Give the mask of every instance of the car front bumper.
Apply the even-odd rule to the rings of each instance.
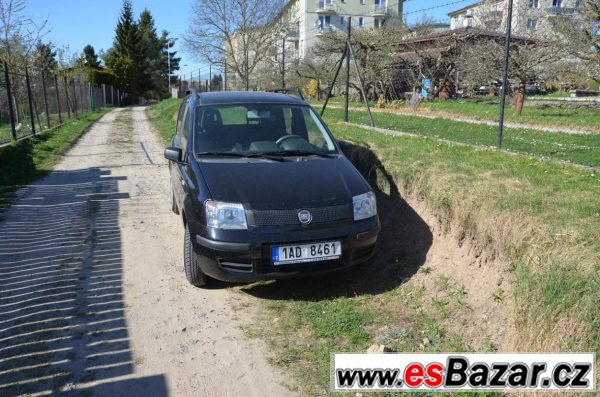
[[[347,268],[367,262],[374,257],[380,226],[378,216],[367,220],[316,230],[279,230],[275,228],[261,230],[247,231],[247,239],[233,238],[229,241],[214,238],[207,233],[197,233],[194,243],[194,249],[198,263],[204,273],[213,278],[228,282],[250,282],[260,280],[290,278],[325,273]],[[340,241],[342,245],[342,257],[336,260],[291,264],[274,265],[271,256],[271,248],[275,246],[324,242]]]

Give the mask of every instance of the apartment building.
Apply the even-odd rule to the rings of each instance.
[[[551,28],[551,18],[563,16],[573,16],[578,8],[582,7],[586,0],[513,0],[512,31],[514,35],[528,37],[543,36],[545,32]],[[473,27],[491,31],[504,31],[508,8],[508,0],[483,0],[449,13],[451,29],[456,29]]]
[[[351,16],[353,29],[378,28],[385,26],[398,25],[402,23],[403,5],[404,0],[290,0],[274,22],[286,26],[286,38],[287,44],[286,53],[291,52],[293,57],[303,59],[319,37],[325,33],[347,29],[348,20]]]

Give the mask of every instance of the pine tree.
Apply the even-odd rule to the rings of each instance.
[[[160,98],[164,96],[164,92],[166,88],[166,83],[161,81],[160,67],[161,59],[161,44],[155,29],[154,19],[149,11],[146,9],[140,14],[139,27],[142,41],[143,53],[145,58],[144,62],[146,67],[146,72],[148,77],[145,94],[146,97]],[[162,90],[163,95],[159,95]]]
[[[176,71],[180,69],[179,65],[181,58],[176,56],[177,51],[171,51],[175,44],[176,39],[169,38],[169,31],[163,30],[160,38],[161,48],[161,67],[160,72],[164,82],[168,82],[175,85],[177,78],[172,74]],[[171,94],[167,90],[167,96]]]
[[[33,65],[36,70],[43,72],[46,77],[59,66],[56,59],[56,51],[53,50],[51,43],[46,44],[39,42],[36,47],[33,57]]]
[[[117,82],[121,89],[134,96],[142,96],[146,90],[147,78],[146,73],[144,47],[142,41],[142,37],[139,26],[133,17],[132,5],[130,0],[124,0],[120,18],[116,26],[114,43],[112,48],[107,52],[106,61],[107,65],[117,77]]]
[[[97,68],[99,67],[101,62],[100,62],[93,46],[88,44],[84,47],[83,52],[83,56],[84,62],[87,67]]]

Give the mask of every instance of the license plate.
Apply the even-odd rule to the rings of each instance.
[[[335,241],[333,242],[316,243],[297,245],[293,245],[273,247],[271,251],[273,264],[276,265],[290,264],[322,261],[339,259],[341,256],[341,241]]]

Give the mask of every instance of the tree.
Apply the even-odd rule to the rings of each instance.
[[[106,64],[113,72],[117,77],[117,83],[123,90],[134,96],[140,96],[144,93],[147,83],[147,77],[145,61],[145,53],[138,23],[134,20],[132,6],[130,0],[124,0],[121,14],[116,27],[113,47],[107,51],[106,60]]]
[[[554,44],[556,49],[567,58],[575,58],[581,61],[584,66],[582,70],[587,77],[600,82],[600,0],[587,0],[581,8],[577,9],[575,16],[557,17],[551,19],[554,30]]]
[[[174,72],[180,69],[179,63],[180,65],[181,58],[176,56],[177,51],[172,51],[172,47],[173,48],[177,39],[169,37],[169,32],[163,29],[160,40],[161,50],[161,76],[169,81],[169,85],[175,84],[177,82],[177,78],[174,74]]]
[[[54,51],[52,43],[48,43],[46,44],[39,42],[36,47],[35,51],[33,55],[33,65],[35,69],[42,72],[45,76],[49,74],[53,71],[58,67],[58,63],[56,59],[56,51]]]
[[[223,79],[221,74],[217,75],[214,75],[210,83],[210,91],[218,91],[222,90]]]
[[[180,58],[176,56],[176,52],[171,50],[175,43],[175,39],[169,38],[169,33],[163,29],[160,38],[157,34],[154,19],[148,10],[144,10],[140,16],[139,23],[139,27],[142,40],[143,51],[145,58],[144,64],[146,68],[148,79],[145,92],[145,96],[158,99],[168,97],[169,93],[169,84],[172,79],[172,73],[179,69]]]
[[[241,81],[244,88],[249,91],[251,76],[258,64],[268,56],[269,50],[280,37],[285,27],[280,24],[270,24],[282,9],[285,0],[272,0],[267,6],[263,1],[253,0],[196,0],[192,5],[191,20],[184,38],[184,46],[191,55],[212,64],[224,65],[227,71],[233,72]]]
[[[99,67],[101,63],[98,58],[98,55],[96,54],[93,46],[88,44],[84,47],[83,52],[83,59],[85,66],[94,68],[98,68]]]
[[[0,0],[0,60],[7,62],[10,68],[16,68],[28,66],[31,60],[30,55],[43,36],[47,33],[46,28],[46,19],[40,24],[36,24],[33,20],[23,14],[27,4],[26,0]]]

